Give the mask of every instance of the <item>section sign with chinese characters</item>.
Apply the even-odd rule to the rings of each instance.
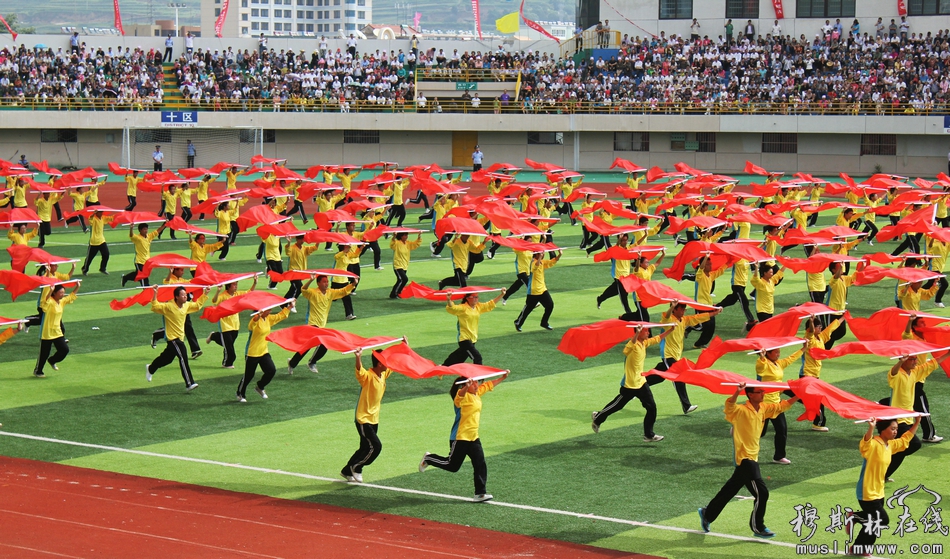
[[[161,111],[161,127],[196,127],[198,124],[198,111]]]

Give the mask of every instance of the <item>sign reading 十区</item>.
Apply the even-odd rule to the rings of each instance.
[[[162,127],[196,127],[198,123],[198,111],[161,111],[161,123]]]

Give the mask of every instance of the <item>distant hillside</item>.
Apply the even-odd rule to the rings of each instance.
[[[3,0],[0,14],[16,13],[24,26],[36,27],[37,33],[59,33],[62,26],[113,27],[113,1],[107,0]],[[411,24],[416,12],[422,13],[421,24],[423,28],[435,30],[474,30],[471,0],[419,0],[415,2],[392,0],[374,0],[373,23],[396,23]],[[120,0],[123,25],[149,24],[155,19],[174,19],[174,10],[167,7],[168,2],[164,0]],[[569,0],[529,0],[526,4],[526,16],[537,21],[574,21],[575,2]],[[494,21],[504,15],[518,10],[520,3],[515,0],[480,0],[482,32],[494,31]],[[178,10],[180,25],[200,25],[199,0],[184,1],[190,7]]]

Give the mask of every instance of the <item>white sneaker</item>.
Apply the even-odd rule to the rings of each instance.
[[[351,467],[351,472],[353,480],[354,481],[358,483],[362,483],[363,479],[361,473],[354,471]]]
[[[343,476],[346,481],[352,483],[356,481],[354,477],[351,475],[345,475]]]
[[[262,263],[262,259],[260,258],[258,258],[256,259],[257,263]]]
[[[422,460],[419,465],[419,471],[420,473],[424,472],[428,465],[425,461],[425,459],[431,454],[427,452],[425,452]]]
[[[655,434],[654,435],[653,437],[644,437],[644,442],[658,442],[663,440],[665,436],[663,436]]]
[[[591,427],[594,433],[598,435],[600,426],[596,423],[596,419],[597,413],[595,410],[591,415],[592,419]]]
[[[828,427],[812,425],[811,430],[818,432],[827,432],[829,431]]]
[[[937,302],[936,304],[935,302],[935,307],[938,308],[945,308],[945,304],[944,304],[941,302]]]
[[[357,318],[356,315],[350,314],[345,317],[345,320],[354,320]]]
[[[316,364],[308,364],[308,368],[310,372],[314,373],[318,373],[318,369]]]
[[[263,399],[268,399],[268,396],[264,390],[260,388],[255,386],[255,390],[262,398]]]
[[[287,367],[288,373],[289,375],[293,375],[294,371],[294,367],[290,365],[291,358],[286,359],[288,363]]]
[[[55,371],[58,371],[59,369],[57,364],[50,364],[51,368]]]
[[[503,298],[502,301],[502,306],[506,306],[507,302],[507,299]]]
[[[187,391],[192,391],[199,386],[198,385],[197,383],[193,383],[187,387],[186,388]]]
[[[485,493],[487,494],[476,494],[474,497],[474,502],[484,502],[489,501],[493,499],[493,495]]]
[[[246,398],[241,396],[242,395],[237,394],[236,397],[237,401],[240,403],[246,403]]]
[[[382,266],[380,266],[375,268],[376,271],[380,271],[384,270],[384,267]]]
[[[147,382],[151,382],[153,376],[149,368],[150,364],[146,364],[146,374],[145,379],[146,377]]]
[[[931,438],[922,439],[923,442],[930,443],[938,443],[942,441],[944,437],[937,436],[935,435]]]
[[[773,463],[783,465],[787,465],[791,464],[791,461],[787,458],[782,458],[777,460],[773,460]]]
[[[688,414],[698,409],[698,405],[691,405],[684,411],[684,415],[687,414]]]
[[[295,314],[296,312],[297,314],[297,310],[295,305],[292,305],[290,308],[290,312]]]

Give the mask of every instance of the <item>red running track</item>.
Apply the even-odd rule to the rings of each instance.
[[[7,558],[215,558],[368,557],[374,559],[405,558],[486,558],[527,557],[560,559],[611,558],[648,556],[431,521],[269,497],[23,459],[0,457],[0,556]]]

